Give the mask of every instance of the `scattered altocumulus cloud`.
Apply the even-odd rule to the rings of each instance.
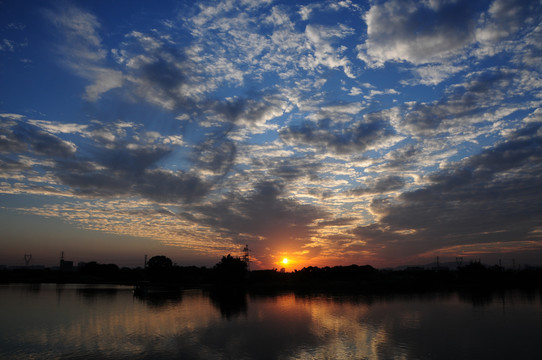
[[[180,2],[175,9],[156,3],[149,12],[128,2],[45,5],[21,12],[13,3],[0,4],[0,19],[0,47],[3,83],[0,107],[0,198],[7,199],[0,209],[11,216],[58,218],[81,229],[144,239],[173,246],[212,262],[225,253],[237,254],[246,243],[258,268],[277,267],[279,255],[287,255],[296,266],[366,263],[382,266],[429,261],[436,256],[513,257],[531,259],[541,252],[542,95],[541,62],[542,6],[537,1],[439,1],[313,2],[303,5],[280,1],[232,0],[210,3]],[[20,253],[27,252],[24,240],[0,237],[0,242],[21,242]],[[16,223],[9,225],[9,234],[17,234]]]

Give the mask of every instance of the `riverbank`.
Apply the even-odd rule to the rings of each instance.
[[[135,285],[143,283],[166,287],[187,288],[245,288],[254,291],[344,292],[357,293],[385,293],[450,291],[463,290],[542,289],[542,268],[525,268],[520,270],[504,269],[500,267],[487,267],[477,262],[454,270],[410,268],[403,270],[378,270],[368,265],[362,266],[355,265],[319,268],[311,267],[289,273],[272,270],[262,270],[231,274],[221,272],[215,269],[192,267],[173,267],[166,272],[154,273],[142,268],[130,269],[110,266],[96,267],[95,271],[64,271],[48,269],[0,269],[0,283],[70,283]]]

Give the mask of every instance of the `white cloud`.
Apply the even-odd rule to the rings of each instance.
[[[122,73],[108,68],[103,64],[106,59],[107,53],[102,44],[102,40],[98,32],[101,25],[95,16],[74,6],[69,6],[45,11],[46,16],[51,22],[57,26],[64,38],[64,43],[59,47],[63,62],[80,76],[94,82],[85,88],[84,99],[94,102],[98,100],[102,94],[112,89],[122,87],[123,79]]]
[[[326,112],[335,113],[335,112],[340,113],[344,113],[352,115],[354,115],[358,113],[363,109],[362,104],[358,102],[344,104],[328,106],[323,106],[321,109]]]
[[[465,66],[456,66],[445,64],[438,65],[431,65],[421,66],[414,69],[412,71],[420,77],[412,82],[406,82],[414,84],[418,83],[425,85],[437,85],[439,84],[454,74],[463,70],[467,67]]]
[[[85,132],[88,129],[88,125],[71,123],[64,123],[42,120],[28,120],[27,122],[51,133],[57,134],[58,133],[70,134],[81,133]]]
[[[481,26],[477,29],[476,36],[477,40],[482,43],[493,42],[503,39],[515,33],[527,24],[537,21],[533,15],[536,15],[536,6],[540,7],[540,4],[536,5],[535,2],[530,3],[513,0],[494,0],[490,6],[487,15],[483,16],[481,20]]]
[[[542,122],[542,108],[537,108],[523,120],[523,121],[527,123],[531,123]]]
[[[385,89],[383,90],[371,90],[369,96],[369,98],[376,96],[385,95],[395,95],[400,93],[397,90],[393,89]]]
[[[15,42],[8,39],[2,39],[2,41],[0,41],[0,51],[8,51],[13,52],[15,49]]]
[[[45,12],[46,16],[61,30],[63,36],[65,37],[66,43],[62,50],[66,50],[66,55],[70,56],[78,60],[81,60],[94,62],[105,58],[106,53],[102,47],[102,41],[98,31],[101,25],[95,16],[74,6],[67,6],[65,7],[58,7],[53,10],[49,10]]]
[[[354,30],[340,24],[338,27],[330,27],[307,25],[305,30],[305,34],[310,43],[313,53],[305,58],[305,65],[308,69],[315,70],[321,65],[333,69],[342,68],[346,76],[350,78],[355,78],[350,61],[345,57],[340,54],[341,53],[340,49],[334,48],[330,41],[331,38],[342,38],[352,34]]]
[[[363,92],[362,89],[361,89],[357,87],[352,87],[349,92],[350,97],[351,96],[355,96],[359,95]]]
[[[270,15],[265,18],[265,22],[272,24],[275,26],[279,26],[286,25],[291,26],[293,25],[288,14],[280,9],[280,8],[276,6],[274,7],[273,7]]]
[[[95,82],[85,88],[85,94],[84,98],[90,101],[95,102],[100,98],[102,94],[112,89],[121,87],[123,83],[124,77],[122,72],[110,69],[104,68],[96,68],[91,70]]]
[[[0,113],[0,117],[3,118],[5,118],[13,120],[20,120],[24,118],[24,115],[19,114],[7,113]]]
[[[313,3],[313,4],[306,5],[304,6],[300,6],[298,13],[300,14],[301,18],[303,21],[307,21],[310,18],[313,11],[314,10],[320,7],[320,5],[318,4]]]

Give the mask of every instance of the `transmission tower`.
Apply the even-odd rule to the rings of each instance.
[[[463,257],[456,257],[456,259],[457,267],[461,267],[461,266],[463,262]]]
[[[25,266],[29,266],[30,262],[32,258],[32,255],[30,254],[24,254],[24,256]]]
[[[247,244],[244,248],[243,250],[243,254],[242,259],[246,264],[247,266],[247,270],[250,271],[250,260],[249,253],[250,251]]]

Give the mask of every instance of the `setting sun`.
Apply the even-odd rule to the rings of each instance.
[[[283,258],[282,263],[285,265],[289,263],[289,260],[287,258]]]

